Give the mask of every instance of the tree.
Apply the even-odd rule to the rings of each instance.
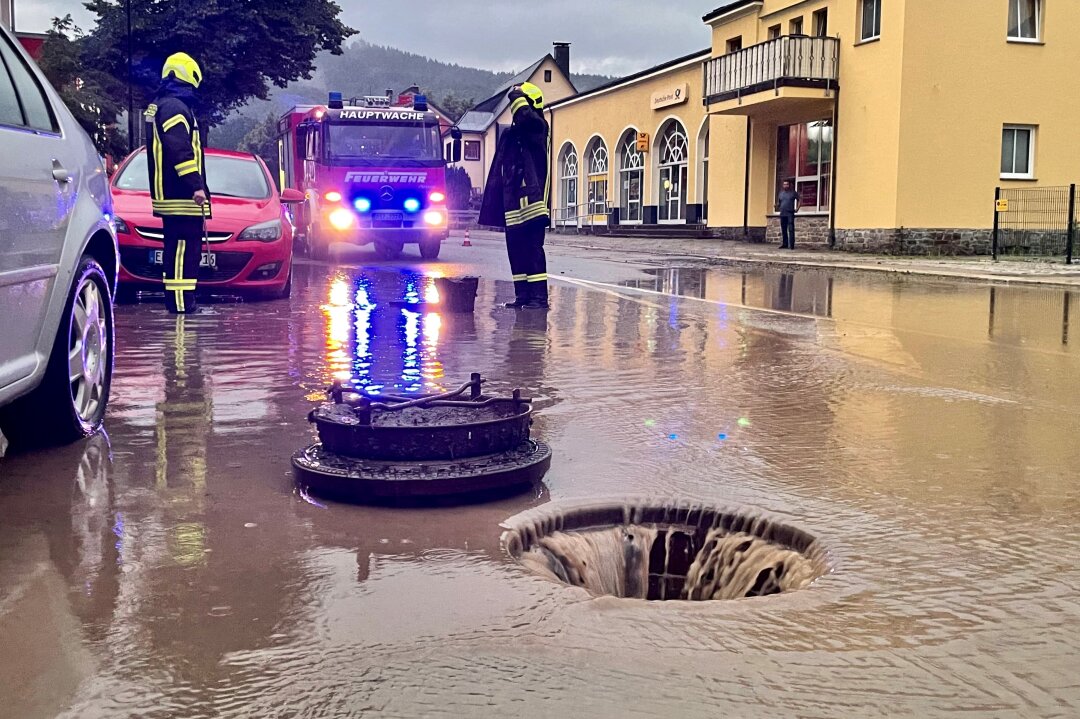
[[[160,83],[160,70],[166,58],[174,52],[188,52],[200,63],[205,75],[199,94],[198,112],[212,127],[250,98],[267,99],[271,85],[282,88],[301,78],[310,79],[315,68],[314,61],[320,50],[340,55],[343,42],[356,32],[337,19],[342,8],[331,0],[204,0],[200,2],[177,2],[173,0],[89,0],[85,6],[97,16],[97,27],[85,39],[87,64],[102,70],[125,86],[127,81],[127,52],[126,3],[132,3],[132,53],[136,108],[146,107]]]
[[[274,179],[278,182],[280,168],[278,154],[278,147],[277,118],[271,114],[253,128],[240,142],[237,149],[243,152],[248,152],[260,156],[268,166]]]
[[[126,138],[117,126],[116,120],[122,109],[115,99],[122,96],[122,87],[109,75],[86,65],[82,51],[83,32],[74,23],[70,14],[62,18],[55,18],[42,46],[39,66],[81,126],[90,135],[101,154],[120,160],[126,152]]]
[[[460,97],[451,90],[435,103],[447,113],[452,121],[456,122],[460,120],[462,116],[476,104],[473,98],[468,98]]]
[[[469,208],[472,191],[471,180],[466,170],[461,167],[450,167],[446,169],[447,199],[448,206],[452,210],[465,210]]]

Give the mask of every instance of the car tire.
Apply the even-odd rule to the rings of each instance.
[[[437,260],[440,254],[442,244],[441,239],[420,242],[419,246],[421,257],[427,260]]]
[[[270,300],[288,299],[291,296],[292,282],[292,270],[290,267],[290,272],[285,284],[281,288],[265,291],[261,299]]]
[[[393,261],[399,259],[404,249],[404,243],[399,241],[376,241],[375,246],[376,252],[379,258],[385,261]]]
[[[111,385],[114,357],[114,332],[112,299],[104,271],[94,258],[87,256],[81,260],[72,283],[45,374],[39,387],[0,410],[0,428],[15,447],[32,447],[65,444],[90,435],[99,429],[105,414]]]

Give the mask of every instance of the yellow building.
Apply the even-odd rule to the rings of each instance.
[[[467,171],[474,189],[483,191],[501,130],[510,125],[512,121],[507,94],[512,86],[530,82],[541,88],[548,103],[576,94],[576,90],[570,79],[570,43],[554,43],[554,54],[549,54],[514,77],[494,95],[475,106],[460,119],[457,126],[462,132],[462,160],[458,165]]]
[[[1080,63],[1080,47],[1068,33],[1080,25],[1080,3],[1052,0],[732,0],[703,18],[712,32],[712,49],[702,58],[694,55],[553,105],[552,111],[556,222],[593,224],[604,204],[587,207],[591,187],[605,175],[608,183],[606,222],[675,222],[707,225],[709,235],[722,238],[779,241],[775,202],[782,181],[790,180],[800,197],[798,244],[834,245],[839,249],[909,253],[989,251],[996,187],[1064,186],[1080,178],[1080,148],[1071,135],[1080,113],[1080,96],[1061,83]],[[594,134],[622,150],[624,138],[614,126],[650,133],[641,162],[640,221],[633,210],[638,186],[622,180],[622,155],[604,170],[591,163]],[[668,113],[681,122],[688,157],[678,161],[669,145]],[[690,101],[653,111],[650,103],[684,87]]]

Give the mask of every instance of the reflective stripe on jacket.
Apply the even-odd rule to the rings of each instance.
[[[206,191],[205,162],[201,131],[194,116],[186,104],[180,98],[163,91],[148,108],[145,114],[149,179],[154,216],[172,216],[210,216],[210,206],[200,207],[192,198],[198,190]]]

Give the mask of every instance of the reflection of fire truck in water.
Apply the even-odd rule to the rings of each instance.
[[[439,116],[428,108],[425,97],[404,95],[393,105],[389,97],[369,97],[344,103],[340,93],[330,93],[329,106],[295,107],[279,121],[279,150],[282,186],[304,191],[307,201],[296,210],[295,224],[310,256],[326,260],[331,243],[373,244],[382,259],[396,259],[406,244],[417,244],[424,259],[437,259],[442,241],[448,236],[445,171]],[[454,153],[459,153],[460,140],[454,140]]]

